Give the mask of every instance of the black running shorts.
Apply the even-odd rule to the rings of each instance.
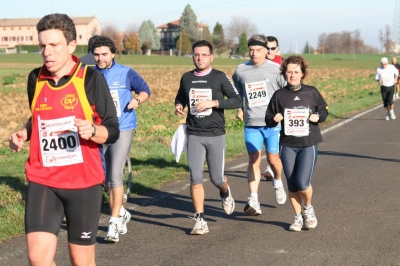
[[[37,183],[29,182],[25,210],[25,229],[26,233],[39,232],[47,232],[58,235],[65,215],[66,221],[66,225],[68,233],[68,242],[79,245],[91,245],[95,243],[102,201],[102,185],[98,185],[84,189],[63,189],[51,188]]]

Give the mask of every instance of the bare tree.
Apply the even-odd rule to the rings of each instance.
[[[393,45],[393,42],[391,37],[392,33],[390,28],[389,25],[385,25],[385,27],[384,28],[379,30],[379,39],[381,43],[381,47],[382,51],[384,48],[385,53],[389,54],[390,53],[391,53]]]
[[[339,33],[330,33],[332,34],[328,34],[325,40],[325,53],[330,53],[334,54],[335,53],[340,53],[340,50],[341,42]]]
[[[114,43],[116,47],[118,55],[118,58],[121,58],[122,51],[124,50],[123,42],[124,36],[124,34],[119,32],[118,28],[115,26],[110,24],[103,27],[102,31],[102,35],[105,36],[109,37]]]
[[[366,46],[361,38],[361,34],[359,30],[352,31],[354,32],[348,31],[343,31],[339,33],[332,33],[328,34],[324,33],[319,36],[318,41],[318,51],[321,53],[332,53],[330,54],[339,53],[361,53],[366,52]]]
[[[105,25],[102,29],[102,35],[105,36],[109,37],[109,38],[113,39],[113,36],[117,33],[119,32],[118,28],[115,26],[111,24],[107,25]]]
[[[319,35],[318,40],[318,50],[323,54],[327,53],[326,48],[327,44],[326,46],[327,34],[325,33],[323,33]]]
[[[356,29],[358,30],[353,31],[353,34],[352,32],[354,42],[353,47],[353,53],[360,53],[365,49],[365,45],[363,40],[361,38],[361,34],[360,30]]]
[[[229,43],[239,43],[240,37],[244,32],[246,34],[246,36],[250,36],[256,33],[257,32],[257,28],[255,24],[248,19],[244,17],[241,17],[236,16],[232,17],[227,27],[226,26],[227,32],[226,38]]]

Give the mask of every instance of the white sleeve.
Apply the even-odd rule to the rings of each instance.
[[[375,80],[378,81],[380,80],[380,75],[379,66],[376,71],[376,73]]]

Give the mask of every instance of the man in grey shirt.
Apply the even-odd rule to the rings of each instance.
[[[270,99],[275,91],[285,86],[286,82],[280,72],[278,64],[266,59],[267,47],[267,36],[257,34],[250,37],[248,41],[250,60],[242,64],[237,67],[233,76],[234,84],[238,91],[244,101],[245,117],[245,126],[244,130],[245,142],[249,158],[249,163],[247,173],[248,182],[250,191],[249,201],[246,205],[244,211],[251,215],[260,215],[262,213],[258,199],[258,188],[260,181],[260,167],[263,144],[266,148],[267,159],[274,173],[273,186],[275,190],[275,197],[278,204],[284,204],[286,201],[286,196],[281,179],[282,168],[282,164],[279,157],[279,138],[280,126],[273,128],[267,128],[265,121],[265,115]],[[238,118],[243,120],[243,111],[242,108],[238,110]]]

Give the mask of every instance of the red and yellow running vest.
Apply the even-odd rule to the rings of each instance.
[[[52,87],[49,83],[47,79],[42,79],[40,74],[36,82],[34,98],[31,105],[32,119],[32,132],[30,142],[30,156],[27,161],[25,168],[28,181],[55,188],[70,189],[80,189],[90,187],[104,182],[105,176],[105,165],[101,145],[89,140],[81,139],[74,128],[73,118],[75,117],[93,122],[93,111],[87,98],[85,90],[85,79],[87,66],[84,67],[79,63],[72,77],[64,86],[58,87]]]

